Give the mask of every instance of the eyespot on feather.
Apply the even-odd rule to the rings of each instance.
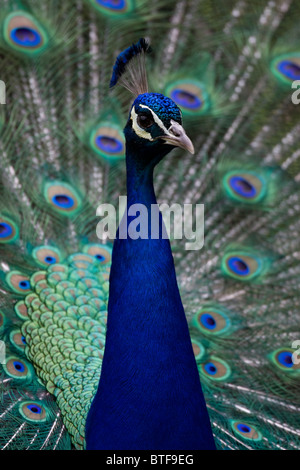
[[[298,365],[294,360],[294,355],[296,351],[290,348],[279,348],[274,351],[268,356],[270,361],[280,370],[289,373],[296,374],[300,374],[300,361]]]
[[[225,174],[222,181],[223,187],[227,196],[232,199],[236,201],[245,203],[250,204],[254,204],[260,202],[266,195],[267,191],[267,187],[266,182],[263,177],[257,175],[253,172],[241,171],[232,171]]]
[[[47,407],[40,402],[38,401],[24,401],[26,402],[22,402],[19,406],[19,411],[23,418],[30,422],[42,422],[46,421],[48,416]]]
[[[179,80],[167,86],[165,90],[165,94],[171,98],[180,108],[183,114],[189,116],[194,116],[203,114],[209,109],[210,105],[209,96],[205,88],[204,84],[195,80]]]
[[[25,338],[22,334],[20,330],[12,330],[10,334],[10,340],[11,344],[17,348],[18,350],[23,351],[25,348],[26,342]]]
[[[45,49],[49,41],[47,32],[37,20],[33,16],[21,10],[20,11],[14,12],[8,15],[5,20],[3,26],[3,32],[6,43],[15,50],[29,55],[35,55]]]
[[[9,218],[8,217],[0,216],[0,243],[10,243],[14,241],[18,238],[19,232],[17,225]]]
[[[28,318],[28,309],[24,301],[20,301],[16,303],[14,307],[15,312],[18,317],[23,320],[27,320]]]
[[[208,378],[213,381],[224,381],[230,377],[231,373],[231,369],[227,362],[226,362],[221,359],[214,356],[212,356],[205,362],[199,365],[199,369],[200,375],[204,377]]]
[[[43,246],[37,247],[33,250],[32,255],[35,260],[39,265],[43,267],[48,266],[52,264],[59,263],[61,259],[61,255],[60,250],[54,247],[45,245]]]
[[[222,272],[226,275],[237,280],[246,281],[256,278],[261,273],[263,268],[263,264],[261,260],[258,256],[247,253],[236,251],[237,252],[232,252],[223,256],[221,266]]]
[[[233,420],[231,420],[231,427],[235,434],[244,439],[255,441],[259,441],[262,440],[262,435],[260,431],[254,426],[250,424],[243,421]]]
[[[2,365],[6,373],[11,377],[15,379],[22,380],[28,379],[32,377],[32,370],[31,366],[28,362],[23,359],[16,356],[11,356],[6,359],[6,363]]]
[[[92,130],[89,141],[91,147],[95,152],[99,156],[109,161],[117,161],[125,157],[125,141],[122,130],[118,126],[114,126],[108,123],[103,123]]]
[[[99,264],[103,265],[111,262],[111,260],[112,248],[108,245],[95,244],[91,244],[89,245],[85,245],[83,249],[83,252],[88,254],[92,256],[98,261],[99,261]]]
[[[193,338],[192,337],[191,341],[194,354],[196,361],[196,362],[201,360],[205,352],[205,349],[203,345],[197,340]]]
[[[202,309],[197,313],[193,317],[190,325],[196,328],[203,333],[209,335],[220,335],[225,333],[229,330],[231,326],[231,322],[228,316],[224,312],[219,309],[212,307],[208,307]]]
[[[81,208],[82,202],[81,198],[78,192],[67,183],[61,182],[55,181],[57,182],[49,182],[45,184],[44,190],[44,194],[46,201],[50,204],[53,209],[60,214],[66,216],[72,216]]]
[[[300,52],[291,53],[283,54],[273,59],[271,63],[271,70],[275,77],[282,83],[287,85],[291,85],[293,81],[300,80]]]
[[[90,3],[101,13],[106,16],[113,18],[119,18],[133,11],[135,4],[135,0],[90,0]]]
[[[25,275],[18,271],[12,271],[6,274],[6,281],[12,290],[17,293],[25,295],[29,293],[31,289],[30,281],[29,277]]]

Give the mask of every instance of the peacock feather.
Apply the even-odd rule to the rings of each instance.
[[[25,0],[0,0],[0,79],[5,85],[5,100],[0,99],[0,376],[0,441],[2,449],[82,449],[86,448],[179,449],[178,438],[187,448],[212,447],[211,432],[217,449],[300,449],[299,357],[300,199],[299,107],[292,99],[294,83],[300,79],[299,4],[297,0],[274,1],[160,0],[76,0],[72,2]],[[128,203],[205,204],[204,247],[188,251],[182,238],[152,240],[151,257],[144,239],[133,240],[136,248],[110,233],[98,236],[99,204],[119,205],[119,197],[128,194]],[[181,147],[161,140],[162,129],[176,133],[181,125],[189,137]],[[178,325],[172,316],[161,316],[163,309],[181,315]],[[168,443],[155,441],[160,432],[175,440]],[[117,384],[126,381],[131,401]],[[161,361],[160,375],[153,374],[155,361]],[[183,409],[196,419],[184,423]],[[156,430],[148,436],[149,422]],[[149,322],[149,312],[157,312]]]

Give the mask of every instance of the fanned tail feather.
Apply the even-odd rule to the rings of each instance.
[[[98,239],[96,209],[101,202],[117,205],[119,195],[126,195],[123,127],[133,97],[119,86],[108,91],[114,59],[142,36],[151,39],[152,54],[147,57],[148,90],[167,94],[181,107],[186,129],[196,148],[194,156],[177,150],[160,164],[155,176],[158,202],[205,205],[204,247],[199,251],[185,250],[185,240],[171,239],[179,286],[188,320],[197,364],[217,446],[221,449],[300,449],[299,392],[300,365],[294,353],[299,349],[300,205],[299,107],[291,101],[293,81],[300,80],[299,20],[300,12],[297,0],[275,1],[264,4],[259,1],[156,1],[152,2],[76,0],[71,7],[59,1],[1,1],[1,78],[6,84],[6,105],[0,105],[1,158],[0,199],[0,335],[6,358],[1,365],[0,446],[4,449],[84,449],[84,428],[87,411],[98,384],[105,341],[105,329],[112,239]],[[123,72],[123,62],[113,74],[113,86]],[[142,41],[141,48],[146,51],[148,45]]]

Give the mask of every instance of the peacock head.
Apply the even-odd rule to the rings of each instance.
[[[145,65],[145,54],[152,51],[146,39],[142,38],[139,41],[126,49],[119,54],[114,65],[110,85],[111,88],[119,83],[136,96],[130,111],[128,120],[124,130],[126,140],[127,156],[127,160],[130,158],[140,165],[145,166],[149,165],[153,166],[158,163],[161,159],[175,147],[180,147],[194,154],[194,148],[192,143],[182,126],[182,116],[180,110],[173,100],[159,93],[148,93],[148,86],[147,75]]]
[[[174,148],[179,147],[188,151],[194,154],[194,148],[182,125],[182,115],[178,106],[169,98],[159,93],[143,93],[136,98],[131,108],[128,120],[124,130],[127,146],[131,149],[136,149],[135,154],[140,158],[156,163]]]

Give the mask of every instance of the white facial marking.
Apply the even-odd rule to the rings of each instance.
[[[139,137],[152,141],[156,140],[152,138],[151,134],[140,127],[137,122],[137,113],[135,112],[135,108],[133,107],[131,112],[132,126],[134,130]],[[148,106],[140,104],[140,107],[147,109],[151,112],[154,122],[163,130],[164,134],[168,135],[172,135],[164,125],[162,121],[160,119]]]
[[[133,106],[131,113],[132,125],[133,129],[138,136],[145,139],[152,141],[154,140],[151,135],[151,134],[147,132],[138,125],[137,120],[137,112],[136,114],[135,109]]]

